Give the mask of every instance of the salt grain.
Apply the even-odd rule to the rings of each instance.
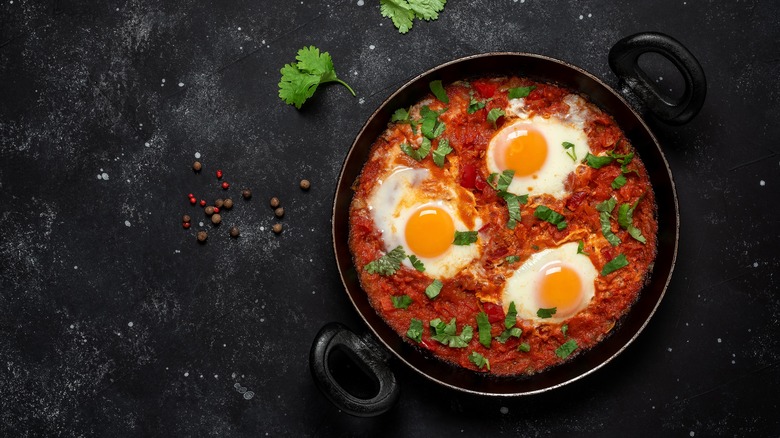
[[[198,152],[197,151],[194,155],[195,158],[197,159],[201,158],[201,154]]]
[[[133,327],[134,323],[131,321],[129,322],[128,323],[128,327]]]
[[[364,0],[358,0],[357,3],[358,6],[363,6],[364,4]]]
[[[373,50],[375,49],[375,45],[371,45],[370,44],[369,49]]]
[[[502,414],[507,414],[509,411],[508,407],[502,407],[501,406],[500,411]]]
[[[184,377],[188,377],[189,375],[188,371],[187,373],[186,371],[184,374]]]
[[[765,186],[765,184],[766,184],[764,180],[760,180],[759,184],[761,185],[759,186]]]
[[[127,219],[124,223],[126,227],[130,227],[131,225],[131,224]]]

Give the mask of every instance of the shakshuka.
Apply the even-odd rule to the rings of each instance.
[[[577,356],[605,338],[637,299],[651,269],[656,254],[657,222],[654,196],[645,167],[614,119],[582,96],[564,88],[519,77],[499,77],[443,84],[439,81],[430,82],[431,93],[409,108],[397,108],[384,132],[375,141],[357,182],[350,210],[350,247],[363,291],[378,314],[408,342],[448,362],[480,372],[502,375],[532,375]]]

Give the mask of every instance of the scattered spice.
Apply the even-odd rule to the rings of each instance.
[[[204,213],[208,216],[210,216],[214,214],[215,212],[215,208],[212,206],[207,206],[206,208],[205,206]]]
[[[195,205],[197,202],[196,198],[192,197],[190,199],[189,198],[190,204]]]
[[[202,243],[205,242],[208,237],[208,235],[206,231],[205,231],[202,230],[197,233],[197,240]]]
[[[248,189],[243,189],[241,193],[243,198],[246,199],[250,199],[252,195],[251,191]]]
[[[191,222],[191,218],[190,216],[185,214],[184,216],[183,214],[182,220],[184,223],[188,223]]]
[[[221,187],[226,190],[228,189],[230,185],[229,184],[228,182],[222,182]]]
[[[220,209],[218,207],[214,207],[214,213],[220,213]]]
[[[183,222],[183,224],[182,225],[184,229],[186,229],[190,228],[191,224],[190,222]]]
[[[216,213],[211,216],[211,220],[214,225],[219,225],[217,224],[221,223],[221,215]]]
[[[223,199],[220,198],[220,199],[215,200],[214,205],[214,206],[218,208],[222,208],[224,203]]]
[[[240,231],[237,226],[232,226],[229,230],[229,235],[234,238],[239,236],[240,235]]]
[[[233,202],[231,198],[228,198],[224,200],[224,208],[229,210],[232,209],[233,205]]]
[[[202,168],[202,164],[198,161],[195,161],[192,166],[192,167],[195,172],[199,172]]]
[[[300,188],[304,190],[308,190],[310,187],[310,181],[306,179],[304,179],[300,181]]]
[[[279,207],[280,203],[280,200],[276,197],[272,197],[270,200],[270,205],[272,208],[276,208]]]
[[[200,200],[200,205],[201,207],[205,207],[207,204],[205,200]]]
[[[284,215],[284,209],[283,207],[279,207],[274,210],[274,214],[279,218],[283,217]]]
[[[223,173],[222,170],[217,170],[216,172],[216,176],[219,180],[220,179],[223,177]]]
[[[272,229],[275,234],[280,234],[282,231],[283,227],[281,223],[277,223],[273,225]]]

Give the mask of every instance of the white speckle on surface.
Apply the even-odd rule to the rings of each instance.
[[[509,411],[508,407],[501,406],[503,407],[500,408],[500,412],[503,414],[507,414]]]
[[[131,321],[129,322],[128,323],[128,327],[133,327],[134,325],[135,324]]]
[[[361,105],[365,103],[365,99],[361,97],[359,100],[359,104],[361,104]]]
[[[101,180],[102,179],[102,175],[100,174],[98,174],[97,177],[98,180]]]
[[[237,30],[240,31],[243,29],[240,27],[238,27]]]
[[[722,342],[722,339],[721,338],[717,338],[717,342],[720,343]]]
[[[163,83],[167,82],[166,81],[166,79],[164,78],[160,81]]]
[[[70,326],[70,329],[74,329],[74,325],[72,323]]]
[[[126,220],[124,223],[126,227],[130,227],[131,225],[132,224],[128,221],[130,220]]]
[[[669,351],[667,352],[672,352],[672,348],[670,347],[666,349]]]
[[[357,3],[358,6],[363,6],[365,4],[364,1],[365,0],[358,0]]]
[[[183,87],[184,85],[184,83],[183,82],[179,82],[178,85],[179,87]]]
[[[373,45],[369,45],[369,49],[373,50],[377,47],[376,46],[372,44]]]
[[[579,19],[581,20],[585,17],[583,15],[579,15]]]
[[[695,436],[695,432],[693,431],[692,431],[688,434],[692,437]]]
[[[592,17],[592,13],[589,13],[588,16],[590,19]]]
[[[149,142],[145,142],[144,145],[146,147],[150,147],[150,143]]]
[[[201,156],[200,152],[196,152],[194,155],[195,158],[197,159],[201,158]]]
[[[753,265],[754,269],[755,268],[759,266],[758,262],[754,262]]]
[[[75,264],[73,268],[75,269],[73,270],[75,270],[79,269],[78,268],[77,264],[76,266]]]
[[[109,180],[109,175],[107,173],[103,172],[101,175],[103,180]]]
[[[204,225],[204,223],[203,222],[199,222],[199,226],[203,227]]]
[[[761,186],[765,186],[765,184],[766,184],[764,180],[760,180],[759,185]]]
[[[250,391],[248,391],[243,394],[244,399],[249,400],[253,398],[254,396],[254,392]]]
[[[216,373],[214,376],[215,379],[218,379],[218,375]]]
[[[234,373],[231,374],[231,378],[235,379],[236,375],[235,371]],[[239,386],[240,388],[240,384],[238,384]],[[223,345],[224,347],[224,344]]]

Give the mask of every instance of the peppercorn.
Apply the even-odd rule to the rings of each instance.
[[[276,208],[279,207],[280,203],[280,200],[276,197],[272,197],[270,200],[270,205],[272,208]]]
[[[205,207],[207,204],[205,200],[200,200],[200,205],[201,207]]]
[[[190,216],[185,214],[184,216],[183,214],[182,220],[184,223],[188,223],[191,222],[191,218]]]
[[[205,242],[208,237],[208,235],[206,231],[199,231],[197,234],[197,240],[202,243]]]
[[[215,200],[214,205],[215,207],[219,208],[223,207],[223,203],[224,203],[223,199],[220,198],[220,199]]]
[[[246,199],[250,199],[252,195],[251,191],[248,189],[243,189],[241,193],[243,198]]]
[[[219,214],[214,214],[211,216],[211,220],[214,225],[218,225],[221,221],[221,215]]]
[[[183,222],[183,224],[182,225],[184,229],[186,229],[190,228],[191,224],[190,222]]]
[[[300,188],[304,190],[308,190],[310,187],[310,181],[304,179],[300,181]]]
[[[217,170],[216,172],[216,176],[219,180],[220,179],[223,177],[223,173],[222,170]]]
[[[222,182],[221,187],[226,190],[228,189],[230,185],[229,184],[228,182]]]
[[[213,206],[208,206],[204,208],[204,213],[209,216],[213,215],[215,212],[215,210]]]
[[[273,225],[272,229],[275,234],[280,234],[282,231],[283,227],[281,223],[277,223]]]
[[[283,207],[279,207],[274,210],[274,214],[279,218],[283,217],[284,215],[284,209]]]
[[[192,166],[192,167],[195,172],[199,172],[202,168],[202,164],[198,161],[195,161]]]
[[[240,235],[240,231],[239,230],[236,226],[232,226],[229,230],[229,235],[234,238],[239,236]]]
[[[220,213],[220,209],[218,207],[214,207],[214,213]]]
[[[192,197],[189,200],[192,205],[195,205],[197,202],[196,198]]]
[[[224,200],[224,208],[230,210],[233,206],[233,202],[231,198],[228,198]]]

